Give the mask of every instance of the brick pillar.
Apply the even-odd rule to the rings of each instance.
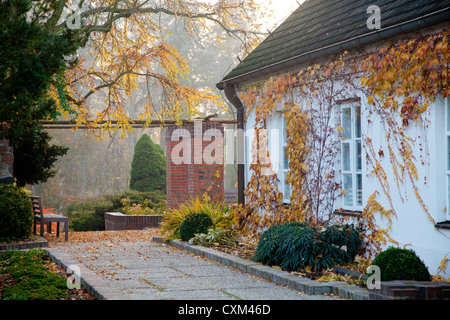
[[[223,155],[224,149],[224,128],[222,124],[215,122],[209,122],[198,120],[194,120],[194,122],[183,127],[169,127],[166,131],[166,182],[167,208],[176,208],[180,204],[193,198],[201,197],[206,191],[213,200],[222,200],[224,197],[224,159]]]

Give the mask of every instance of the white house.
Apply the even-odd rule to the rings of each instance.
[[[379,190],[377,200],[386,208],[394,207],[397,216],[393,219],[390,237],[402,247],[413,249],[426,264],[433,275],[439,274],[447,279],[450,274],[449,262],[443,271],[438,269],[445,257],[450,258],[450,98],[444,98],[440,93],[428,109],[426,117],[429,121],[425,128],[412,125],[407,129],[412,137],[423,136],[426,146],[418,140],[411,142],[417,159],[413,160],[418,170],[415,190],[407,176],[403,183],[397,183],[386,149],[386,133],[381,122],[373,121],[367,95],[351,91],[333,107],[335,126],[340,125],[344,140],[337,131],[335,137],[339,147],[335,164],[336,180],[344,191],[338,194],[332,209],[341,212],[357,213],[363,210],[372,194]],[[251,156],[250,146],[252,139],[251,132],[255,125],[255,111],[251,112],[246,119],[245,114],[249,109],[240,98],[240,94],[253,85],[264,82],[271,77],[296,73],[317,63],[325,64],[345,52],[350,56],[357,56],[362,52],[372,52],[393,42],[442,31],[450,28],[450,2],[435,0],[381,0],[377,1],[361,0],[307,0],[238,65],[217,84],[237,110],[239,124],[248,134],[240,140],[240,144],[245,146],[244,154],[240,154],[239,177],[240,203],[245,201],[243,191],[252,174],[249,168]],[[267,121],[267,129],[279,129],[280,134],[269,137],[272,150],[278,150],[281,159],[276,167],[280,190],[286,203],[290,201],[291,185],[284,183],[290,164],[283,156],[286,145],[286,126],[280,106]],[[365,137],[369,137],[376,152],[383,150],[386,156],[380,158],[381,165],[386,172],[389,189],[387,193],[380,192],[383,187],[365,160],[368,150]],[[382,227],[387,223],[380,218],[379,223]]]

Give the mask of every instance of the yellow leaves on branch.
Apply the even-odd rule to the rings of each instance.
[[[445,97],[450,95],[449,81],[450,77],[450,71],[448,67],[448,61],[450,61],[450,48],[448,44],[448,38],[449,28],[437,33],[425,36],[418,36],[414,39],[394,44],[389,47],[381,49],[362,61],[360,65],[363,75],[360,80],[361,85],[367,88],[372,92],[368,95],[368,104],[373,105],[377,97],[382,108],[392,109],[392,102],[398,98],[402,99],[406,97],[398,106],[398,113],[402,118],[404,127],[408,126],[411,121],[419,121],[420,117],[427,109],[430,102],[440,93]]]
[[[130,117],[142,120],[159,119],[178,119],[199,114],[201,105],[212,101],[220,107],[221,103],[218,96],[206,90],[194,89],[192,85],[186,86],[181,84],[181,80],[185,80],[189,70],[187,61],[176,50],[165,41],[170,32],[170,20],[175,19],[184,25],[186,31],[194,38],[213,38],[218,41],[225,41],[228,37],[215,38],[216,32],[210,32],[214,26],[218,26],[229,35],[234,34],[244,35],[241,39],[250,43],[257,36],[257,32],[251,30],[255,17],[263,12],[260,6],[253,0],[241,2],[224,0],[217,2],[190,0],[163,0],[159,2],[137,1],[127,2],[121,1],[99,0],[91,3],[88,9],[84,8],[80,11],[87,23],[83,32],[90,36],[86,47],[80,51],[81,62],[74,68],[67,70],[66,77],[71,105],[76,115],[76,122],[80,124],[90,121],[118,120],[124,130],[129,128]],[[139,100],[139,111],[132,107]]]

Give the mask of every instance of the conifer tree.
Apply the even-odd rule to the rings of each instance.
[[[159,145],[155,144],[147,134],[144,134],[135,145],[133,158],[131,168],[130,189],[142,192],[145,192],[159,190],[165,192],[166,186],[166,162],[163,150]]]

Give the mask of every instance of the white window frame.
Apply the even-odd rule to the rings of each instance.
[[[445,110],[445,162],[446,184],[446,220],[450,222],[450,97],[447,97],[444,102]]]
[[[281,113],[281,124],[280,147],[280,169],[281,177],[279,177],[280,183],[280,190],[283,195],[283,203],[290,203],[291,189],[290,184],[286,184],[286,180],[287,174],[289,170],[289,159],[285,158],[286,154],[284,150],[287,148],[287,137],[286,124],[286,120],[283,113]]]
[[[362,210],[363,191],[362,160],[361,118],[361,105],[360,101],[353,101],[340,104],[341,120],[341,125],[343,129],[342,135],[346,138],[341,140],[341,169],[342,189],[346,191],[342,198],[342,208],[346,210],[358,211]],[[351,137],[345,137],[346,125],[344,122],[344,110],[350,109],[350,131]],[[349,155],[347,161],[344,161],[345,154]],[[348,186],[348,179],[350,179],[351,189]],[[358,114],[357,110],[359,110],[359,124],[357,122],[358,118]],[[344,152],[344,146],[347,148],[348,152]],[[359,144],[359,155],[357,152],[358,146]],[[359,131],[357,131],[357,126],[359,125]],[[356,194],[353,190],[357,190]]]

